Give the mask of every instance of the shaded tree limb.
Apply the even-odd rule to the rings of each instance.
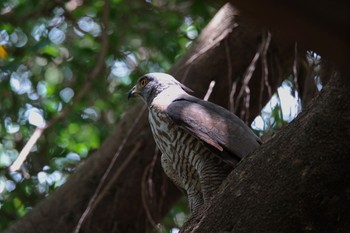
[[[181,232],[248,232],[350,232],[350,198],[349,194],[350,180],[350,88],[340,77],[335,77],[316,99],[312,101],[308,108],[304,111],[292,122],[280,131],[277,135],[251,155],[244,159],[232,173],[223,188],[205,209],[202,215],[191,219],[183,228]]]

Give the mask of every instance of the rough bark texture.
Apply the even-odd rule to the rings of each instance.
[[[145,108],[142,103],[138,103],[127,111],[116,129],[97,151],[91,154],[88,159],[81,164],[67,182],[34,208],[31,212],[8,229],[6,233],[21,232],[48,232],[52,233],[73,232],[90,201],[94,201],[86,218],[82,223],[80,232],[147,232],[158,222],[181,195],[177,189],[168,181],[160,167],[159,158],[148,124]],[[203,97],[211,81],[216,80],[210,100],[226,107],[230,102],[228,98],[232,84],[236,83],[235,97],[239,94],[243,80],[247,75],[247,68],[266,38],[267,33],[238,21],[235,11],[231,5],[226,5],[207,27],[187,54],[174,65],[170,72],[194,90],[196,96]],[[268,99],[267,87],[263,88],[264,83],[268,82],[272,92],[292,68],[294,57],[294,43],[279,46],[272,40],[266,54],[260,49],[260,57],[254,67],[251,78],[244,90],[250,90],[250,98],[236,103],[238,113],[245,112],[244,118],[251,121]],[[113,165],[112,172],[108,174],[107,179],[101,183],[102,178],[111,162]],[[98,195],[94,197],[95,190],[99,190]],[[269,71],[267,75],[266,67]],[[98,188],[100,183],[102,188]]]
[[[267,143],[254,153],[243,160],[230,176],[228,182],[213,200],[211,204],[203,211],[203,215],[193,218],[183,227],[182,232],[209,232],[238,232],[242,233],[261,232],[350,232],[350,197],[349,193],[350,177],[350,87],[338,78],[334,78],[325,89],[310,105],[305,111]]]

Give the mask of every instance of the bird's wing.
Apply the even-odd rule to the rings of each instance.
[[[193,135],[203,141],[214,153],[227,162],[232,163],[232,161],[241,159],[244,156],[252,152],[261,142],[260,140],[242,120],[228,110],[210,102],[205,101],[192,96],[186,95],[170,103],[166,110],[167,115],[177,124],[188,131]]]

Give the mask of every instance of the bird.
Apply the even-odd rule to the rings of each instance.
[[[252,152],[261,145],[261,140],[240,118],[228,110],[218,105],[191,95],[193,91],[170,75],[165,73],[148,73],[139,78],[137,82],[128,93],[128,99],[139,96],[144,101],[148,108],[148,118],[155,143],[161,152],[161,165],[165,173],[173,182],[177,186],[187,194],[190,212],[194,213],[204,204],[208,203],[218,191],[220,186],[241,159]]]

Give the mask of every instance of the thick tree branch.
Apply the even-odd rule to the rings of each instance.
[[[336,76],[320,95],[310,104],[309,108],[302,112],[294,121],[284,128],[273,138],[254,153],[243,160],[230,176],[228,182],[213,200],[211,204],[205,208],[202,215],[194,217],[183,227],[182,232],[219,232],[289,232],[350,232],[350,199],[349,195],[350,179],[350,143],[350,88]]]

